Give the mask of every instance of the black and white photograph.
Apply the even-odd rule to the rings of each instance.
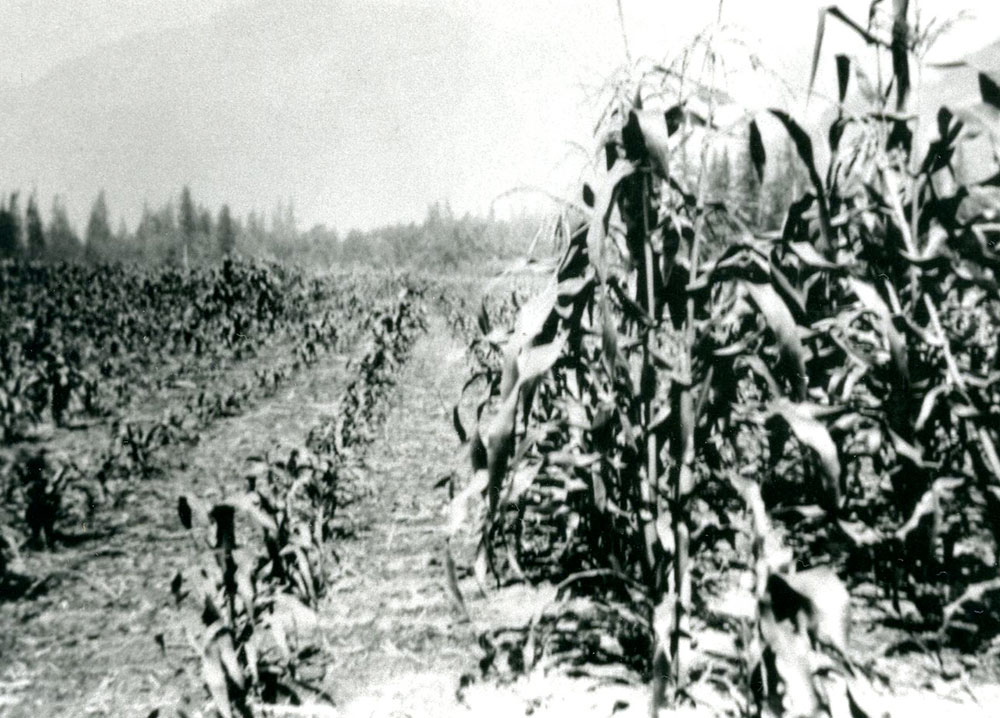
[[[0,0],[0,718],[993,718],[1000,715],[1000,1],[980,0]]]

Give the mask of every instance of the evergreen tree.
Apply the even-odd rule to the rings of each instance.
[[[26,242],[27,258],[34,260],[39,260],[45,255],[46,244],[42,220],[37,205],[36,197],[33,192],[29,199],[25,217],[26,233]]]
[[[109,216],[104,189],[101,190],[94,203],[91,212],[86,231],[85,255],[89,261],[106,261],[111,259],[112,247],[112,232],[109,222]]]
[[[80,255],[81,243],[71,225],[64,205],[59,196],[54,196],[47,235],[48,243],[48,255],[54,259],[63,260],[74,260]]]
[[[224,256],[231,254],[235,248],[236,234],[229,206],[225,203],[221,208],[216,226],[216,235],[219,252]]]
[[[184,185],[181,195],[179,220],[182,246],[182,263],[185,269],[188,269],[189,256],[194,245],[194,240],[198,230],[198,218],[189,187]]]
[[[17,192],[11,194],[6,207],[0,201],[0,258],[12,258],[20,255],[22,250],[21,235],[21,222],[17,199]]]
[[[204,238],[208,239],[212,236],[213,226],[213,222],[211,212],[206,208],[202,207],[199,208],[198,231]]]

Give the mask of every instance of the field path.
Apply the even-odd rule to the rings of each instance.
[[[461,623],[447,592],[443,562],[443,509],[446,502],[446,490],[433,488],[436,481],[457,466],[459,444],[450,426],[449,411],[466,375],[464,353],[438,317],[431,317],[429,332],[418,341],[397,385],[396,400],[379,437],[370,447],[360,479],[362,497],[343,511],[355,535],[337,544],[341,572],[320,615],[329,646],[328,677],[338,712],[347,715],[437,715],[446,705],[453,704],[460,674],[475,666],[477,645],[471,624]]]
[[[539,605],[539,595],[525,586],[513,586],[481,596],[469,574],[474,545],[470,536],[459,537],[454,551],[470,621],[464,621],[447,588],[444,559],[447,490],[433,488],[437,480],[452,471],[467,477],[466,462],[451,425],[450,410],[468,374],[464,350],[439,317],[432,317],[428,333],[418,342],[398,384],[394,406],[379,437],[370,447],[361,477],[362,497],[343,511],[355,535],[337,544],[341,572],[320,615],[327,647],[327,688],[337,703],[333,711],[298,714],[352,718],[419,718],[528,715],[592,717],[647,715],[645,689],[606,681],[535,673],[511,683],[478,680],[479,634],[495,627],[524,625]],[[469,684],[459,691],[463,676]]]
[[[168,447],[168,475],[146,481],[113,520],[117,530],[109,536],[46,552],[33,552],[26,557],[35,576],[51,576],[37,597],[0,603],[0,715],[14,717],[145,716],[156,707],[177,705],[184,695],[191,695],[199,705],[202,697],[198,666],[178,629],[169,586],[177,570],[189,565],[193,552],[189,534],[180,527],[176,509],[178,496],[187,493],[209,500],[244,489],[245,458],[271,448],[303,446],[308,433],[332,407],[346,383],[348,356],[326,354],[240,416],[218,420],[205,430],[198,445]]]

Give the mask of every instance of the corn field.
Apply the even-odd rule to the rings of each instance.
[[[623,3],[616,3],[627,63],[602,89],[589,164],[576,190],[525,239],[526,256],[499,274],[492,270],[527,220],[503,220],[503,248],[485,268],[464,270],[484,247],[455,247],[465,226],[478,241],[498,227],[436,206],[408,260],[405,238],[416,224],[354,234],[346,249],[320,246],[326,225],[298,237],[290,202],[281,251],[352,258],[332,271],[240,256],[227,204],[225,249],[214,264],[158,267],[58,261],[40,252],[0,260],[0,715],[123,715],[240,718],[349,715],[607,715],[874,718],[926,710],[978,716],[1000,698],[1000,251],[1000,78],[972,66],[946,68],[976,76],[979,104],[923,109],[938,98],[921,96],[928,52],[945,30],[907,0],[873,1],[864,20],[834,5],[821,8],[801,103],[745,107],[729,85],[735,54],[763,77],[759,59],[719,20],[659,63],[631,56]],[[189,240],[213,236],[212,216],[199,220],[186,188]],[[744,159],[736,189],[718,186],[730,153]],[[866,52],[830,53],[836,32],[849,34]],[[4,237],[15,237],[14,197],[1,207]],[[447,236],[449,262],[436,266],[435,228]],[[990,173],[968,172],[968,153],[981,150]],[[371,239],[371,269],[365,269],[363,236]]]

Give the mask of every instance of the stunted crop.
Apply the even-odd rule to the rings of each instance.
[[[425,329],[420,286],[406,284],[396,299],[370,316],[370,342],[338,404],[337,415],[312,431],[308,439],[309,449],[293,448],[284,461],[265,456],[249,457],[254,466],[245,494],[206,507],[193,497],[182,497],[177,508],[184,528],[200,527],[209,534],[199,542],[199,555],[205,559],[175,578],[171,587],[178,605],[183,607],[188,637],[201,661],[201,676],[215,714],[224,718],[255,716],[260,704],[301,703],[308,695],[330,700],[321,687],[322,669],[314,660],[322,647],[316,611],[333,580],[335,516],[342,492],[341,477],[372,439],[372,431],[381,423],[389,406],[399,367],[405,362],[416,339]]]

